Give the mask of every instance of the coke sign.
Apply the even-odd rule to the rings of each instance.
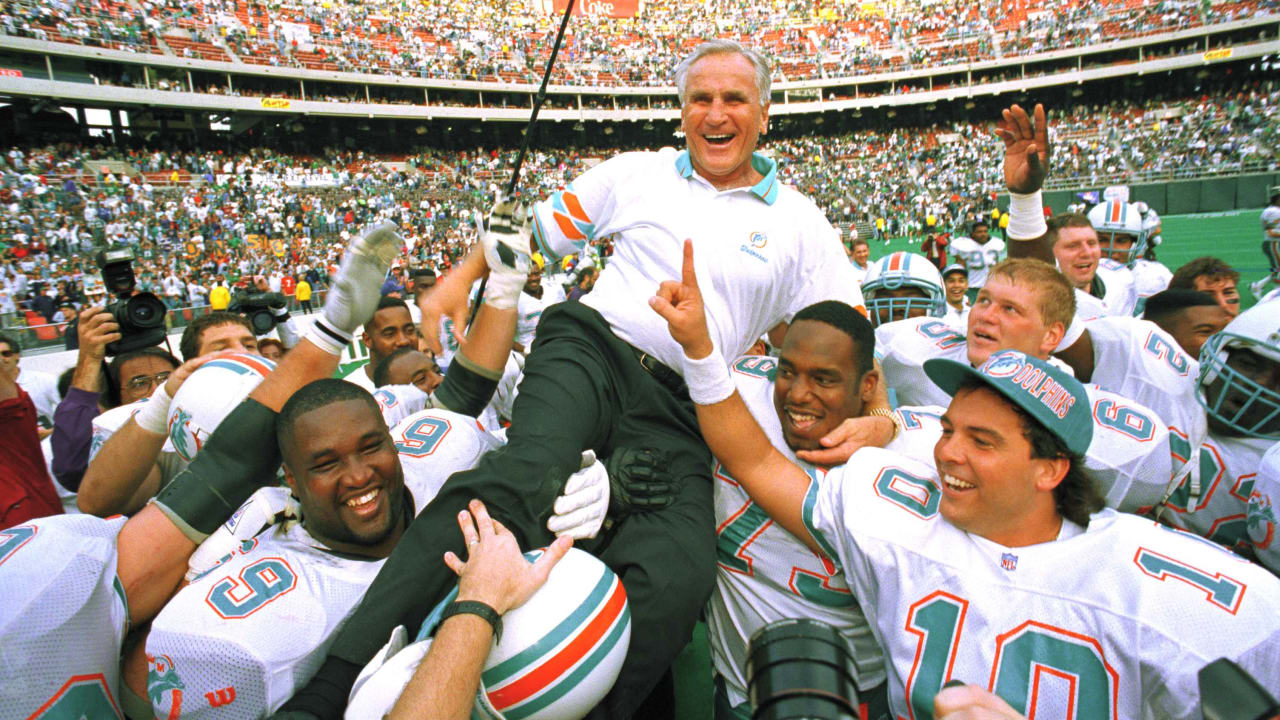
[[[636,15],[640,7],[641,0],[574,0],[573,15],[604,16],[618,18],[630,18]],[[553,7],[556,13],[562,13],[567,4],[567,0],[554,0]]]

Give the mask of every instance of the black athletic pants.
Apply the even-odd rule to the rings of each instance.
[[[699,435],[693,406],[683,389],[664,386],[640,364],[632,347],[617,338],[597,311],[580,303],[561,303],[549,308],[542,317],[515,404],[507,445],[485,456],[475,469],[454,474],[412,524],[330,649],[330,656],[315,680],[284,707],[317,713],[327,707],[315,692],[327,683],[350,684],[398,623],[415,632],[429,610],[456,584],[456,578],[440,559],[445,550],[466,556],[456,516],[475,497],[517,536],[523,549],[547,545],[553,538],[544,525],[567,477],[579,467],[581,450],[592,447],[603,458],[619,447],[660,447],[669,457],[668,473],[681,487],[677,500],[663,511],[631,515],[597,555],[620,576],[628,596],[633,622],[628,656],[605,706],[611,718],[629,718],[685,645],[714,584],[716,544],[709,453]],[[328,700],[328,714],[340,713]]]

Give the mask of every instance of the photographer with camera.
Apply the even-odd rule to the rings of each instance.
[[[101,304],[84,309],[79,315],[76,330],[78,337],[78,355],[70,386],[54,413],[51,443],[53,475],[60,486],[73,493],[78,490],[88,464],[93,432],[93,421],[102,411],[124,404],[130,404],[149,395],[154,386],[165,381],[180,363],[170,354],[159,347],[150,347],[119,355],[108,366],[105,362],[107,345],[122,339],[119,326]]]
[[[103,283],[107,292],[117,298],[103,309],[119,328],[120,338],[105,345],[106,355],[117,355],[146,347],[162,344],[166,340],[165,319],[168,310],[164,302],[152,293],[138,291],[133,265],[135,255],[130,247],[101,250],[97,255],[97,262],[102,272]]]
[[[272,291],[269,281],[263,275],[255,275],[252,280],[252,289],[238,289],[233,293],[227,311],[242,315],[248,320],[250,328],[256,337],[260,339],[270,336],[273,329],[277,331],[278,338],[286,350],[295,346],[301,337],[288,310],[288,300],[282,292]]]

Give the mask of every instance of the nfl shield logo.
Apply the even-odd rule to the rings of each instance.
[[[1017,566],[1018,559],[1017,556],[1009,553],[1002,553],[1001,558],[1001,567],[1007,571],[1015,571]]]

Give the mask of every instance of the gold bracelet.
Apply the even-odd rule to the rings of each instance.
[[[895,412],[886,408],[875,408],[865,413],[869,416],[884,417],[888,419],[893,423],[894,431],[890,441],[897,438],[903,429],[901,421]]]

